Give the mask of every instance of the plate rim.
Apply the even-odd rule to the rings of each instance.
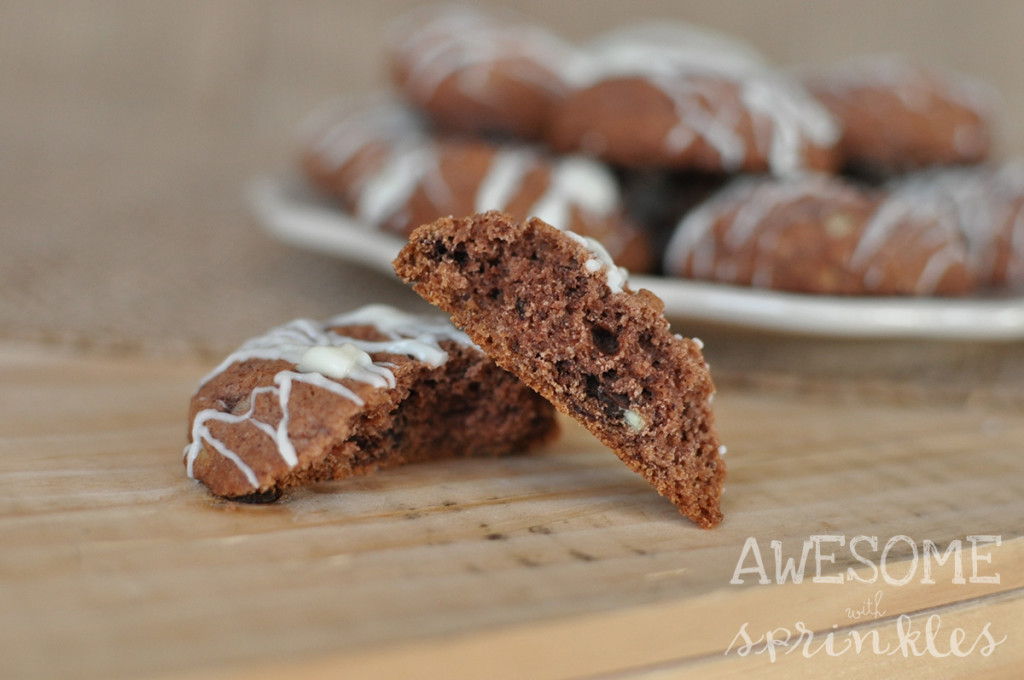
[[[1024,339],[1024,296],[977,298],[858,297],[803,294],[646,275],[630,275],[631,288],[647,288],[665,302],[665,315],[671,319],[706,322],[746,329],[788,334],[853,339],[907,339],[976,340],[1010,342]],[[347,213],[316,196],[302,178],[265,176],[250,181],[246,191],[246,202],[254,217],[271,236],[291,245],[358,263],[397,280],[390,263],[403,243],[398,237],[369,228]]]

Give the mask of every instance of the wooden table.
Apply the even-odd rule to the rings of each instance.
[[[1024,413],[987,409],[829,402],[763,392],[721,391],[715,404],[729,464],[724,525],[710,532],[695,528],[582,430],[566,422],[562,438],[535,456],[426,464],[294,492],[273,506],[249,506],[217,501],[185,476],[181,462],[187,400],[207,363],[84,356],[61,350],[0,344],[0,655],[4,677],[375,677],[722,677],[753,670],[758,677],[1019,676],[1024,640]],[[821,535],[845,539],[819,539],[808,555],[801,582],[779,584],[772,541],[780,541],[783,558],[800,557],[804,542]],[[953,551],[943,566],[923,550],[929,540],[942,551],[959,539],[964,583],[957,583]],[[962,630],[964,658],[948,654],[953,629]],[[855,561],[849,542],[859,536],[877,537],[877,551],[861,538],[854,549],[872,565]],[[998,546],[982,539],[973,554],[967,535],[998,536]],[[783,640],[788,629],[793,645],[766,646],[765,633]],[[930,618],[936,641],[928,648],[924,631]],[[772,584],[758,583],[757,556]],[[821,575],[844,583],[814,582],[818,563]],[[859,637],[865,647],[839,653]],[[879,553],[892,540],[884,566]]]
[[[707,677],[1020,677],[1024,653],[1024,357],[1018,345],[816,340],[682,325],[677,330],[704,336],[720,392],[715,408],[730,463],[723,526],[699,531],[593,439],[567,422],[561,440],[531,457],[422,465],[293,493],[274,506],[242,506],[216,501],[183,474],[187,400],[201,376],[240,340],[297,316],[323,318],[369,302],[413,304],[406,287],[327,258],[294,251],[260,233],[241,197],[252,177],[292,167],[295,124],[330,97],[384,87],[383,39],[390,21],[419,0],[346,3],[333,0],[181,0],[171,3],[77,0],[0,3],[0,595],[0,678],[74,678]],[[523,12],[573,40],[585,40],[639,16],[690,21],[736,35],[784,66],[894,49],[986,78],[1006,97],[1006,155],[1024,153],[1024,81],[1020,77],[1023,2],[950,0],[926,12],[916,3],[832,0],[620,2],[523,0]],[[817,582],[813,548],[798,583],[776,584],[775,540],[784,558],[798,557],[813,535],[842,537],[844,545],[819,539],[821,575],[844,583]],[[959,541],[964,583],[956,583],[955,554],[924,575],[926,542],[944,551]],[[943,655],[958,628],[968,649],[986,632],[1000,642],[984,657],[985,639],[963,658]],[[790,631],[791,645],[766,649],[765,634],[782,639]],[[968,535],[1001,538],[972,552]],[[930,617],[939,634],[931,649],[922,636]],[[770,585],[753,572],[760,555]],[[840,652],[855,638],[866,648]],[[859,536],[878,537],[875,552]]]

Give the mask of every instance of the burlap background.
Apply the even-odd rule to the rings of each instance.
[[[265,236],[247,212],[241,195],[251,177],[289,166],[294,125],[313,107],[338,92],[372,90],[385,84],[380,43],[387,21],[415,2],[395,0],[369,2],[237,0],[185,0],[172,3],[98,0],[6,3],[0,7],[0,340],[44,341],[115,351],[216,355],[269,326],[299,315],[324,316],[373,300],[415,308],[421,303],[397,282],[321,255],[294,250]],[[699,0],[649,2],[530,0],[515,7],[572,39],[582,39],[636,17],[668,17],[696,22],[746,38],[780,64],[828,60],[863,51],[902,51],[986,77],[1004,93],[1009,113],[1002,146],[1015,153],[1024,147],[1024,40],[1024,4],[1014,0],[919,2],[816,0],[735,1]],[[1023,382],[1019,346],[946,343],[858,343],[806,340],[696,329],[717,338],[708,355],[741,380],[764,371],[783,381],[800,372],[816,377],[859,374],[876,362],[880,375],[930,376],[930,385],[950,379],[1011,388]]]

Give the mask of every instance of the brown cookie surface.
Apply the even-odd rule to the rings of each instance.
[[[737,178],[681,219],[665,253],[664,269],[668,274],[682,277],[796,292],[845,295],[960,295],[972,291],[975,284],[963,235],[958,226],[921,211],[891,192],[877,192],[835,177],[815,176],[791,180],[756,177]]]
[[[559,69],[571,57],[572,49],[552,34],[507,12],[491,13],[473,7],[444,5],[421,8],[399,19],[392,28],[388,49],[392,79],[398,89],[413,106],[422,111],[441,129],[474,134],[498,133],[531,140],[540,138],[553,104],[564,95],[566,88]]]
[[[601,241],[620,264],[638,272],[650,271],[656,259],[647,235],[626,217],[621,191],[613,172],[598,162],[582,156],[554,156],[538,147],[511,143],[497,144],[483,139],[434,137],[407,108],[385,101],[368,101],[364,107],[344,108],[324,116],[310,128],[303,158],[307,174],[317,186],[339,197],[350,212],[367,225],[406,237],[415,227],[443,216],[500,208],[523,219],[534,216]]]
[[[937,165],[973,164],[987,159],[991,149],[997,100],[992,90],[977,79],[894,55],[870,55],[807,71],[801,78],[805,86],[839,121],[843,130],[840,147],[844,163],[853,169],[874,174],[888,174]]]
[[[891,221],[901,220],[942,225],[943,230],[960,234],[966,251],[967,262],[976,284],[984,290],[1019,289],[1024,285],[1024,164],[1018,161],[1004,164],[949,168],[937,168],[906,174],[893,179],[884,186],[887,194],[882,207],[893,215]]]
[[[208,487],[216,495],[229,498],[273,500],[287,487],[366,473],[402,464],[449,457],[504,455],[523,451],[553,436],[556,427],[551,406],[490,360],[444,319],[414,317],[376,304],[322,323],[299,319],[245,343],[205,379],[190,404],[190,443],[183,454],[188,474]]]
[[[556,106],[546,140],[556,151],[581,151],[625,167],[687,169],[715,172],[768,171],[781,175],[799,174],[809,170],[829,170],[835,166],[838,130],[831,116],[793,78],[768,66],[758,54],[735,41],[687,26],[668,24],[656,26],[640,25],[605,35],[583,49],[568,73],[574,90]]]
[[[597,244],[574,234],[560,231],[535,218],[523,223],[496,211],[460,219],[444,218],[415,230],[394,264],[397,273],[428,301],[446,311],[490,357],[588,429],[699,526],[709,528],[721,522],[720,499],[725,470],[710,406],[714,387],[698,343],[671,333],[661,302],[647,290],[631,291],[623,273]]]

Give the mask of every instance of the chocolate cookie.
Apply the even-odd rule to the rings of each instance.
[[[304,174],[316,187],[338,198],[349,211],[374,227],[379,220],[376,194],[367,186],[388,168],[391,160],[405,152],[411,153],[431,140],[432,131],[421,116],[384,92],[364,97],[340,97],[320,107],[304,120],[299,128],[300,154],[299,161]]]
[[[951,168],[938,168],[899,176],[885,185],[888,194],[882,209],[899,219],[942,224],[944,230],[962,234],[969,267],[978,286],[992,289],[1024,287],[1024,163],[1012,162],[1007,164]]]
[[[1024,161],[1016,160],[1002,165],[995,171],[993,180],[995,187],[993,203],[999,207],[995,217],[996,223],[1002,225],[997,229],[991,273],[987,281],[988,285],[998,288],[1024,289]]]
[[[656,253],[663,253],[681,217],[707,199],[729,181],[730,176],[697,172],[669,172],[657,170],[619,170],[618,175],[627,214],[633,223],[643,225]],[[656,262],[655,273],[661,273],[662,262]]]
[[[284,488],[329,479],[338,479],[406,463],[450,457],[504,455],[523,451],[553,436],[556,425],[550,405],[492,362],[446,320],[413,317],[384,306],[368,306],[322,324],[300,319],[245,343],[205,379],[190,404],[190,442],[184,455],[187,472],[219,496],[243,500],[274,501]]]
[[[835,65],[806,71],[801,78],[805,86],[840,122],[843,130],[840,145],[845,164],[855,170],[872,174],[888,174],[935,165],[971,164],[983,161],[990,153],[997,99],[993,91],[977,79],[898,56],[873,55],[855,58]]]
[[[975,285],[962,232],[957,227],[897,195],[879,194],[836,177],[815,176],[793,180],[747,177],[737,178],[681,220],[665,254],[664,269],[669,275],[787,291],[847,295],[958,295],[971,291]]]
[[[503,213],[489,212],[461,219],[443,218],[417,229],[395,261],[396,272],[424,298],[451,314],[454,320],[493,359],[553,403],[561,412],[574,417],[697,524],[708,529],[721,522],[720,500],[725,471],[710,404],[714,388],[698,342],[671,333],[660,300],[647,290],[631,291],[623,272],[596,242],[569,232],[562,232],[535,218],[522,223]]]
[[[432,138],[407,109],[379,101],[363,109],[344,109],[311,125],[303,163],[311,179],[322,188],[339,196],[355,216],[368,225],[406,237],[415,227],[445,215],[464,214],[499,208],[522,218],[537,216],[561,228],[570,229],[601,241],[621,265],[640,272],[649,271],[656,260],[646,234],[626,218],[616,178],[609,169],[594,160],[580,156],[554,157],[533,146],[491,143],[480,139]]]
[[[552,34],[506,13],[487,13],[475,8],[443,5],[424,8],[404,16],[394,25],[388,44],[393,82],[412,105],[424,112],[442,129],[472,133],[499,133],[532,140],[540,138],[553,103],[565,94],[566,87],[558,70],[571,57],[572,49]]]
[[[607,35],[583,49],[567,74],[575,89],[555,107],[547,139],[556,152],[582,151],[626,167],[688,169],[716,172],[767,171],[784,176],[834,168],[839,131],[831,116],[791,77],[766,65],[755,52],[733,41],[688,26],[637,26]]]

